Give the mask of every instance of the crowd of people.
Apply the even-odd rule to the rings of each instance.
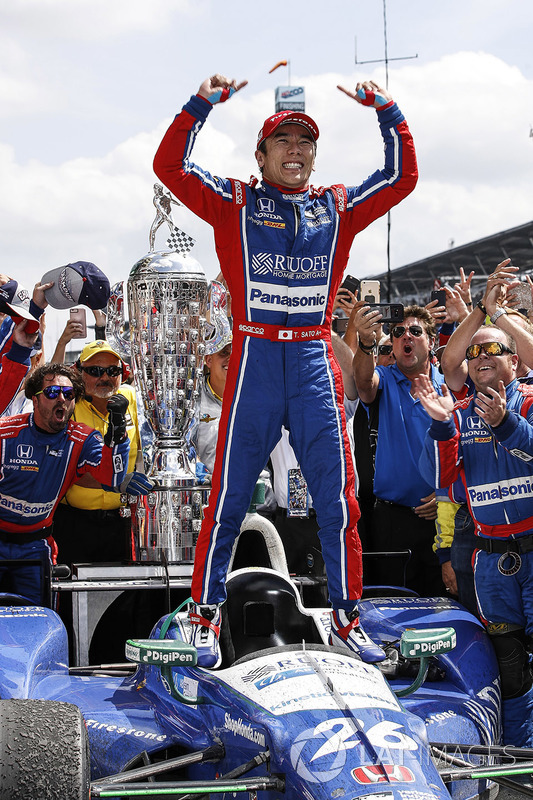
[[[192,582],[192,640],[203,666],[216,667],[221,661],[219,638],[225,599],[225,580],[234,545],[260,474],[267,478],[270,499],[263,509],[279,531],[292,573],[327,576],[327,598],[320,594],[316,604],[331,604],[331,644],[352,650],[370,664],[382,661],[386,654],[364,631],[357,612],[364,585],[402,586],[406,593],[456,598],[485,624],[501,668],[505,741],[533,746],[533,686],[530,663],[533,622],[533,328],[527,314],[517,310],[517,268],[505,259],[472,298],[473,276],[461,270],[455,285],[444,287],[446,300],[405,306],[402,318],[384,324],[382,310],[341,284],[353,236],[413,191],[417,176],[413,143],[405,119],[387,91],[371,82],[358,84],[355,92],[342,89],[349,98],[375,109],[385,145],[385,164],[359,186],[336,185],[314,191],[308,182],[315,163],[319,130],[313,119],[300,112],[280,112],[265,120],[257,139],[255,155],[262,180],[249,183],[215,177],[190,162],[191,148],[211,109],[245,86],[218,74],[206,80],[172,123],[155,157],[155,173],[183,203],[213,226],[231,318],[231,330],[205,358],[204,377],[193,440],[198,458],[211,476],[211,495],[197,543]],[[35,286],[32,297],[12,277],[0,275],[0,401],[2,452],[0,491],[0,584],[36,603],[42,600],[42,562],[123,561],[131,557],[131,527],[123,494],[146,494],[153,486],[143,469],[141,424],[128,364],[106,341],[100,277],[88,266],[67,265],[80,291],[69,291],[56,308],[83,303],[93,309],[98,337],[84,345],[74,365],[64,365],[66,344],[80,333],[74,320],[67,323],[49,363],[42,347],[46,299],[64,291],[64,274],[53,270]],[[344,318],[344,332],[336,334],[333,320]],[[91,278],[100,286],[91,294]]]

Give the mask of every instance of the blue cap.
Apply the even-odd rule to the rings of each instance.
[[[81,304],[93,309],[103,309],[107,304],[110,293],[110,286],[108,278],[96,265],[90,262],[79,261],[49,271],[41,278],[41,285],[54,280],[54,285],[45,291],[46,299],[52,308],[65,309]]]

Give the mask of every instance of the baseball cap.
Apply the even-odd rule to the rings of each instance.
[[[79,357],[80,363],[83,363],[96,355],[103,353],[110,353],[121,361],[122,361],[120,356],[109,344],[106,340],[97,340],[87,344],[82,350]]]
[[[312,118],[305,114],[300,112],[286,110],[277,113],[266,119],[258,134],[257,147],[267,138],[273,134],[280,125],[291,123],[295,123],[303,126],[310,132],[315,142],[319,137],[319,130],[317,125]]]
[[[81,304],[93,309],[100,309],[105,307],[108,301],[110,293],[110,286],[108,278],[96,265],[90,262],[78,261],[49,271],[41,278],[41,284],[54,280],[54,285],[45,291],[45,297],[51,307],[58,309],[66,309]]]
[[[34,325],[26,325],[26,332],[31,334],[36,332],[39,327],[39,322],[30,312],[30,295],[28,291],[15,280],[11,280],[0,286],[0,312],[11,316],[16,323],[23,319],[30,320]]]

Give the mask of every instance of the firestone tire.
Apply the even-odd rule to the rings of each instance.
[[[0,700],[0,797],[13,800],[90,800],[90,770],[88,737],[86,727],[80,711],[76,706],[61,702],[26,699]]]

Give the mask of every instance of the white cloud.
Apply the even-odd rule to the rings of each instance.
[[[407,65],[395,70],[391,90],[404,111],[415,137],[421,180],[412,195],[392,212],[392,267],[397,267],[447,249],[450,238],[458,245],[525,222],[532,218],[530,167],[533,151],[533,140],[529,138],[533,85],[520,71],[490,54],[463,52],[421,66]],[[1,268],[31,288],[47,269],[79,259],[96,262],[112,280],[126,279],[132,264],[148,250],[148,231],[154,215],[152,158],[170,118],[151,131],[137,132],[99,158],[77,157],[52,166],[36,158],[19,162],[15,144],[0,143],[0,211],[3,221],[0,236]],[[336,84],[353,85],[353,77],[330,73],[292,77],[295,85],[301,80],[306,87],[308,113],[317,119],[321,132],[314,183],[318,185],[336,182],[358,183],[382,164],[382,145],[373,110],[358,106],[336,89]],[[272,90],[254,92],[251,85],[225,105],[215,108],[199,138],[193,159],[213,173],[246,179],[256,170],[254,157],[255,137],[263,119],[272,112]],[[360,277],[386,270],[386,223],[381,219],[355,239],[349,270]],[[175,222],[198,240],[193,252],[211,278],[218,272],[211,229],[184,208],[174,211]],[[187,100],[188,94],[170,101],[174,107]],[[164,231],[159,232],[158,247],[164,244]],[[92,125],[105,125],[105,119],[93,119]],[[30,83],[26,91],[37,91]]]
[[[204,3],[192,3],[188,0],[116,0],[11,0],[2,6],[0,20],[4,29],[23,30],[27,34],[41,38],[46,37],[61,38],[65,36],[88,40],[93,39],[101,40],[134,32],[144,32],[158,30],[167,25],[176,12],[198,14],[198,6],[203,7]]]

